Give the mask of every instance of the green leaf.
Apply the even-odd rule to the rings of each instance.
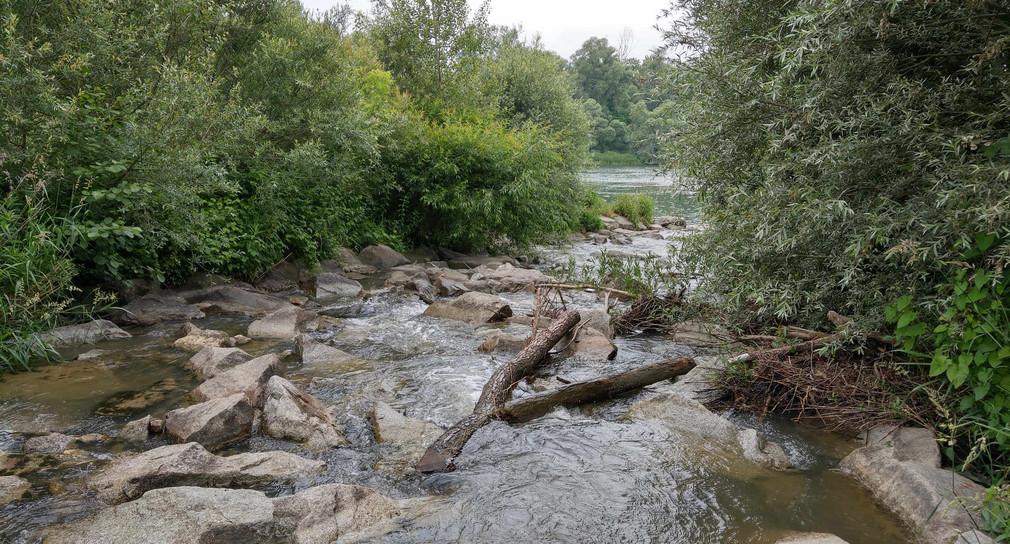
[[[995,235],[990,235],[982,233],[977,233],[975,236],[976,243],[979,250],[983,252],[989,249],[993,244],[995,240]],[[991,149],[994,146],[990,146]]]
[[[897,329],[902,329],[914,320],[917,316],[916,312],[906,311],[901,316],[898,321],[896,325]]]

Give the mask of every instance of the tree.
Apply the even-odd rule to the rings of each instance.
[[[631,103],[635,88],[632,72],[620,60],[615,49],[608,42],[606,38],[593,37],[585,41],[572,57],[571,66],[576,75],[576,83],[580,98],[591,98],[601,105],[609,118],[614,118],[627,122]]]

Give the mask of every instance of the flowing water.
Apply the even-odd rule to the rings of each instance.
[[[360,358],[328,368],[305,368],[294,357],[285,357],[287,377],[333,408],[353,446],[318,454],[291,443],[260,436],[234,445],[227,453],[283,449],[327,461],[327,472],[310,480],[264,488],[272,496],[331,482],[367,485],[397,498],[439,496],[437,513],[411,522],[380,540],[389,543],[465,542],[469,543],[542,542],[772,543],[789,531],[833,532],[853,544],[909,542],[903,527],[872,501],[861,487],[832,469],[855,445],[852,441],[774,417],[758,420],[746,414],[726,414],[740,425],[755,427],[783,446],[797,470],[789,472],[760,471],[735,460],[701,455],[707,445],[672,432],[656,421],[631,421],[621,416],[634,401],[654,397],[661,384],[615,400],[574,409],[561,409],[521,426],[495,422],[479,430],[456,460],[456,472],[425,476],[413,474],[395,447],[376,442],[367,415],[374,401],[384,401],[408,415],[448,426],[471,410],[487,377],[507,356],[478,354],[481,337],[467,324],[421,316],[426,306],[415,297],[391,293],[367,299],[359,312],[337,329],[316,336]],[[171,347],[176,328],[169,325],[133,330],[134,338],[102,344],[108,354],[0,378],[0,452],[18,453],[26,436],[48,430],[79,434],[95,432],[113,435],[125,422],[152,413],[157,416],[185,402],[185,394],[199,383],[182,365],[190,356]],[[0,508],[0,542],[34,542],[36,528],[75,518],[99,506],[87,493],[83,481],[126,446],[114,440],[86,448],[71,460],[50,458],[29,462],[16,455],[0,456],[0,473],[21,473],[33,483],[28,498]],[[704,355],[700,350],[655,336],[642,335],[615,340],[620,352],[614,361],[589,365],[566,361],[551,364],[546,373],[583,380],[672,357]],[[604,192],[647,192],[657,199],[657,212],[697,218],[689,196],[670,189],[670,181],[641,168],[590,171],[589,178],[603,183]],[[543,250],[544,267],[572,254],[585,261],[600,248],[587,242]],[[662,253],[668,241],[638,239],[621,249],[634,254]],[[215,318],[200,321],[199,326],[241,333],[250,320]],[[532,311],[534,300],[529,293],[502,294],[517,315]],[[576,293],[570,302],[581,308],[598,309],[603,305],[595,296]],[[250,352],[290,350],[291,343],[245,345]]]

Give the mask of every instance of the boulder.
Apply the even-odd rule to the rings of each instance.
[[[4,505],[19,499],[30,489],[30,483],[26,480],[17,476],[0,476],[0,506]]]
[[[197,306],[187,304],[182,298],[160,294],[148,294],[127,304],[121,308],[111,312],[113,320],[123,324],[138,325],[150,325],[169,320],[187,320],[204,318],[204,314]]]
[[[391,272],[384,282],[383,286],[387,288],[400,288],[404,287],[415,278],[422,275],[427,276],[423,272],[419,273],[416,272],[410,273],[403,271],[396,270]]]
[[[526,339],[512,335],[506,334],[496,330],[494,334],[488,337],[478,348],[478,352],[485,353],[501,352],[512,353],[516,353],[522,349],[527,345]]]
[[[833,534],[823,533],[795,533],[776,541],[775,544],[848,544],[847,542]]]
[[[477,255],[471,256],[463,255],[449,259],[448,262],[449,267],[455,269],[471,269],[483,266],[497,267],[503,264],[509,264],[517,267],[519,263],[513,258],[508,256],[483,256]]]
[[[280,309],[294,307],[291,303],[286,300],[264,293],[231,285],[223,285],[212,288],[197,295],[192,301],[205,312],[209,314],[235,314],[257,316],[264,315]]]
[[[113,322],[106,320],[95,320],[88,323],[59,327],[45,332],[41,334],[42,339],[54,347],[62,347],[75,346],[83,344],[93,344],[100,341],[130,338],[132,335],[121,329]]]
[[[381,244],[366,247],[358,254],[358,258],[363,264],[368,265],[380,270],[389,269],[399,265],[409,264],[411,261],[403,255],[389,247]]]
[[[951,544],[996,544],[996,541],[985,533],[978,530],[973,530],[960,534],[959,537]]]
[[[474,325],[485,323],[501,321],[513,315],[512,311],[508,304],[495,295],[473,292],[467,292],[450,302],[438,301],[428,306],[423,315],[433,317],[463,321]]]
[[[291,540],[295,544],[369,542],[397,528],[392,519],[405,514],[418,499],[400,501],[386,497],[369,488],[340,484],[329,484],[311,488],[293,495],[274,498],[274,515],[279,533],[292,535]]]
[[[444,429],[434,423],[414,418],[407,417],[387,404],[381,401],[376,403],[370,414],[370,418],[375,436],[379,442],[392,444],[398,447],[401,453],[403,464],[413,466],[422,457],[427,446],[443,434]]]
[[[677,378],[677,382],[663,390],[704,403],[716,400],[721,397],[721,392],[715,382],[726,366],[724,358],[713,356],[695,357],[696,366],[686,374]]]
[[[362,292],[362,285],[356,281],[347,278],[342,275],[334,273],[320,273],[315,276],[312,281],[313,289],[313,295],[318,303],[322,304],[356,298],[360,296]]]
[[[263,388],[272,376],[282,373],[281,363],[277,354],[271,353],[250,360],[234,367],[206,381],[194,390],[191,394],[197,401],[201,402],[230,396],[239,393],[244,394],[252,406],[259,406]]]
[[[599,218],[600,220],[607,229],[601,229],[601,234],[605,230],[616,228],[618,224],[616,219],[611,217],[601,215]]]
[[[440,260],[437,252],[430,248],[415,248],[404,253],[404,254],[411,262],[418,263],[436,261]]]
[[[763,468],[778,470],[791,469],[792,465],[785,453],[779,445],[765,440],[763,436],[752,429],[740,429],[733,423],[712,412],[698,402],[679,395],[671,394],[637,402],[630,407],[625,417],[638,421],[643,420],[653,420],[677,435],[690,436],[703,442],[705,452],[719,453],[728,459],[741,458]]]
[[[841,462],[839,468],[864,484],[877,499],[893,511],[914,530],[923,544],[948,544],[961,534],[975,529],[980,521],[963,508],[960,501],[981,499],[985,491],[981,486],[956,473],[940,468],[939,447],[933,434],[929,430],[904,427],[883,426],[868,431],[866,445],[854,451]]]
[[[191,323],[187,323],[179,330],[183,336],[174,342],[173,346],[182,350],[192,352],[198,352],[207,347],[213,347],[232,346],[236,343],[230,336],[222,331],[201,329]]]
[[[536,284],[552,282],[552,278],[535,269],[519,268],[507,263],[501,265],[495,270],[483,274],[481,279],[485,279],[489,281],[499,282],[505,290],[514,292],[524,290],[533,290]]]
[[[153,489],[182,486],[219,487],[233,487],[254,486],[277,482],[294,480],[323,471],[327,465],[323,462],[303,458],[291,453],[278,451],[255,453],[246,453],[225,457],[214,455],[197,443],[162,446],[137,455],[119,457],[89,478],[87,485],[103,501],[109,504],[117,504],[135,499]]]
[[[209,346],[201,349],[184,364],[193,370],[202,379],[210,379],[232,368],[250,360],[253,357],[241,349],[233,347],[223,347]]]
[[[48,530],[43,542],[47,544],[121,544],[239,544],[284,542],[278,537],[274,521],[274,504],[263,492],[251,490],[213,489],[194,487],[172,487],[150,491],[137,500],[102,510],[80,519]]]
[[[454,297],[469,291],[469,289],[461,282],[443,275],[438,277],[435,281],[435,287],[439,296],[450,297]]]
[[[23,452],[27,454],[62,454],[68,447],[73,442],[77,439],[76,437],[59,433],[51,433],[46,435],[30,438],[24,443]]]
[[[339,363],[356,358],[354,356],[334,347],[318,342],[313,338],[305,333],[296,337],[296,347],[295,354],[301,357],[302,363],[308,365],[320,363]]]
[[[120,432],[118,436],[120,439],[135,442],[144,442],[149,438],[151,417],[152,416],[148,415],[140,419],[132,421],[126,424]]]
[[[628,219],[622,216],[618,215],[614,217],[615,224],[613,226],[607,225],[612,230],[620,229],[624,229],[630,231],[635,231],[635,224]]]
[[[336,319],[325,316],[321,316],[315,312],[291,306],[273,312],[249,325],[248,334],[251,338],[290,340],[299,333],[316,331],[331,327],[340,323]]]
[[[684,218],[672,216],[661,216],[654,218],[654,222],[664,228],[673,226],[674,227],[686,227],[686,221]]]
[[[585,361],[600,362],[615,359],[618,350],[611,340],[609,335],[588,324],[592,323],[599,326],[608,326],[609,318],[605,320],[602,316],[590,314],[584,318],[585,325],[576,329],[574,342],[570,332],[559,342],[559,346],[567,346],[563,352],[563,356]]]
[[[353,251],[347,248],[342,247],[337,249],[337,254],[335,258],[343,267],[357,265],[362,265],[364,264]]]
[[[598,331],[608,338],[613,338],[615,334],[613,323],[613,317],[606,312],[599,310],[589,310],[585,311],[580,311],[581,319],[580,324],[585,327],[594,329]]]
[[[174,443],[197,442],[211,450],[215,450],[231,442],[251,437],[255,409],[242,392],[228,397],[214,399],[187,407],[174,410],[166,414],[164,424],[169,440]]]
[[[300,269],[295,265],[286,261],[278,264],[264,275],[257,283],[257,287],[269,292],[280,292],[295,288],[297,287],[301,274]]]
[[[429,304],[434,302],[436,295],[435,287],[430,284],[427,279],[421,278],[413,278],[405,285],[406,289],[416,292],[421,300]]]
[[[300,390],[288,381],[278,376],[272,376],[267,384],[264,394],[265,399],[264,403],[261,427],[263,433],[275,438],[303,442],[311,449],[322,450],[350,444],[336,429],[331,412],[314,397]]]

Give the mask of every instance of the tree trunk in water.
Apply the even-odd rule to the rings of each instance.
[[[572,311],[563,314],[508,362],[497,369],[485,385],[472,414],[461,420],[451,427],[429,447],[415,468],[420,472],[447,472],[455,469],[451,459],[458,455],[475,431],[489,421],[497,410],[502,408],[510,395],[513,385],[527,376],[532,375],[541,364],[551,348],[567,334],[569,330],[579,323],[581,318],[578,312]]]
[[[684,357],[644,366],[622,373],[588,381],[575,383],[553,390],[510,401],[494,415],[498,418],[517,423],[525,422],[539,417],[547,413],[556,406],[572,407],[588,402],[609,399],[621,394],[641,388],[666,379],[685,374],[695,367],[694,359]]]

